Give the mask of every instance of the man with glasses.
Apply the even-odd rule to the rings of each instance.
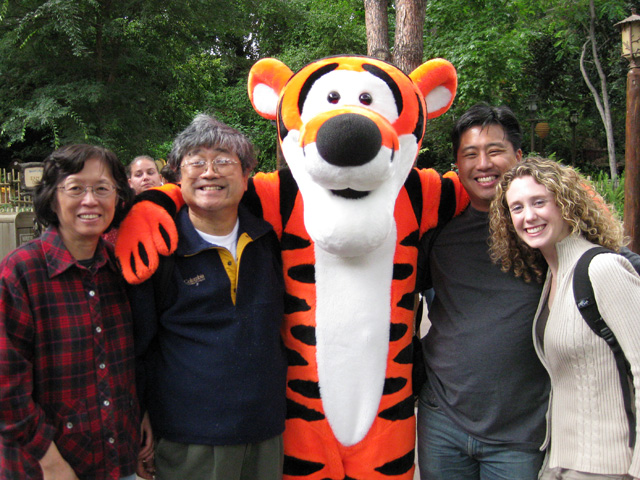
[[[239,132],[202,113],[175,139],[168,164],[179,173],[185,205],[177,214],[178,246],[175,255],[163,259],[153,278],[132,288],[132,307],[134,314],[139,390],[143,409],[147,410],[157,444],[155,454],[156,478],[202,480],[241,478],[276,480],[282,478],[286,362],[279,332],[283,315],[284,289],[278,239],[270,225],[249,213],[240,203],[251,171],[257,163],[251,143]]]

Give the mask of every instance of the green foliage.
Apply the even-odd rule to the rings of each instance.
[[[246,91],[247,73],[257,58],[278,57],[294,71],[315,59],[331,55],[367,53],[363,0],[239,0],[231,3],[220,0],[120,0],[116,2],[97,0],[0,0],[0,167],[12,160],[40,160],[57,146],[71,142],[93,142],[112,148],[126,164],[133,156],[144,153],[165,159],[174,136],[199,112],[209,112],[247,134],[258,147],[261,171],[276,168],[276,127],[253,112]],[[522,121],[524,153],[530,149],[531,129],[528,97],[535,93],[539,108],[536,117],[550,123],[550,135],[543,141],[536,138],[535,150],[568,162],[572,157],[572,128],[568,121],[571,110],[578,111],[580,119],[576,129],[576,164],[592,175],[607,167],[598,164],[606,144],[602,123],[579,72],[578,63],[588,25],[588,0],[452,0],[444,1],[427,0],[424,32],[425,58],[445,57],[456,66],[459,78],[458,95],[450,112],[429,122],[418,164],[449,171],[452,160],[449,135],[454,122],[468,107],[480,101],[509,105]],[[629,15],[625,0],[596,0],[597,17],[596,29],[602,62],[607,76],[619,157],[623,155],[626,62],[619,57],[619,33],[611,26]],[[394,30],[394,5],[389,1],[390,35]],[[593,63],[589,57],[586,65],[595,83]]]
[[[606,141],[604,128],[592,98],[580,74],[579,60],[589,23],[588,0],[563,1],[551,0],[513,0],[509,2],[494,0],[452,0],[443,2],[427,1],[427,19],[425,27],[425,58],[442,57],[452,62],[458,71],[459,84],[457,97],[451,110],[441,118],[428,124],[425,145],[429,152],[420,159],[422,163],[442,171],[448,169],[452,159],[449,147],[449,134],[454,121],[470,106],[481,101],[494,105],[506,104],[512,108],[520,120],[523,128],[523,150],[528,153],[531,145],[532,125],[543,120],[550,124],[550,133],[543,141],[535,135],[535,150],[548,155],[555,152],[558,158],[568,161],[572,158],[572,128],[569,122],[570,112],[576,110],[580,119],[576,129],[576,163],[586,170],[593,171],[606,167],[590,163],[606,154]],[[622,157],[621,147],[624,143],[625,86],[625,62],[620,59],[620,35],[612,25],[628,16],[627,5],[623,0],[596,0],[598,20],[596,26],[600,56],[607,77],[618,155]],[[599,85],[589,50],[587,65],[593,83]],[[538,108],[534,118],[528,109],[530,95],[536,95]]]
[[[174,136],[186,126],[196,113],[206,111],[247,133],[256,144],[260,153],[260,169],[275,168],[276,148],[275,127],[254,112],[246,94],[246,77],[251,66],[259,57],[274,56],[283,60],[294,70],[316,58],[339,53],[366,53],[363,6],[361,0],[242,0],[234,3],[217,0],[182,1],[128,0],[109,2],[94,0],[27,0],[20,2],[0,1],[0,112],[0,166],[12,160],[40,160],[59,145],[72,142],[93,142],[112,148],[126,164],[133,156],[143,153],[165,158]]]
[[[621,220],[623,219],[624,211],[624,192],[625,176],[623,172],[619,177],[617,182],[613,182],[608,174],[604,172],[598,172],[595,176],[591,177],[591,182],[596,190],[603,198],[608,205],[613,206],[617,217]]]

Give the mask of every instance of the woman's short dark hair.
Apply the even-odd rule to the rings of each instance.
[[[253,170],[257,164],[257,159],[253,145],[245,135],[233,128],[220,122],[212,116],[205,114],[198,114],[187,128],[176,137],[173,143],[172,149],[168,156],[168,163],[174,171],[180,173],[180,165],[184,156],[192,150],[200,147],[213,148],[223,148],[235,154],[240,160],[243,172],[247,173]]]
[[[124,217],[133,199],[133,192],[129,186],[125,168],[111,151],[102,147],[83,144],[75,144],[62,147],[51,153],[43,162],[43,177],[36,187],[34,197],[34,209],[38,222],[44,225],[59,225],[59,219],[53,209],[57,188],[68,176],[79,173],[84,167],[86,161],[92,159],[99,159],[108,169],[114,179],[118,197],[114,218],[107,230],[118,226],[120,222]]]
[[[176,172],[171,166],[167,164],[161,169],[160,174],[167,182],[171,183],[175,183],[179,181],[179,176]]]

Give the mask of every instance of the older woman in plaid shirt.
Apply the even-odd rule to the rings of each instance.
[[[40,237],[14,250],[0,264],[0,477],[4,480],[23,479],[134,479],[139,446],[139,415],[136,397],[131,314],[123,282],[116,267],[112,249],[101,237],[121,215],[131,196],[124,169],[113,153],[100,147],[85,145],[71,145],[55,151],[45,160],[43,178],[36,190],[34,203],[38,220],[49,227]]]

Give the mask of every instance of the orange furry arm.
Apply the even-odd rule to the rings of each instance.
[[[138,284],[150,278],[159,266],[159,255],[169,255],[174,252],[177,246],[178,236],[174,220],[175,213],[184,205],[180,187],[174,184],[167,184],[142,193],[137,201],[120,225],[116,242],[115,251],[125,280],[132,284]]]
[[[423,203],[422,217],[420,223],[420,235],[424,234],[428,230],[434,228],[440,223],[445,222],[458,215],[466,208],[469,202],[468,195],[462,186],[458,176],[455,172],[447,172],[443,177],[432,169],[422,169],[418,171],[421,179]]]
[[[459,177],[456,172],[450,171],[445,173],[443,177],[449,179],[453,182],[455,192],[456,206],[454,216],[458,215],[464,211],[468,205],[470,200],[468,194],[462,185],[460,181]]]

